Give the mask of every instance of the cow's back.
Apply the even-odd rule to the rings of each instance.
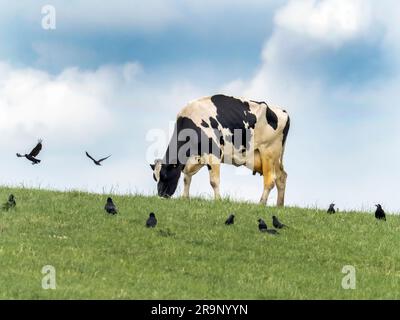
[[[213,140],[211,143],[219,149],[218,153],[221,155],[226,154],[238,153],[241,157],[229,159],[232,163],[240,166],[251,160],[246,160],[246,155],[253,157],[253,152],[261,146],[283,146],[285,128],[288,126],[288,114],[280,108],[268,105],[267,103],[222,95],[213,95],[215,96],[204,97],[190,102],[181,110],[177,116],[177,128],[178,132],[187,129],[195,129],[198,134]],[[194,153],[201,153],[199,150]]]

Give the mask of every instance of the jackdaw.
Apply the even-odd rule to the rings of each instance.
[[[377,208],[375,212],[375,218],[377,219],[386,221],[386,218],[384,210],[383,210],[381,205],[379,204],[375,205]]]
[[[146,227],[151,228],[149,227],[154,228],[157,224],[157,220],[154,213],[152,211],[149,215],[149,217],[146,222]]]
[[[7,211],[11,209],[15,208],[16,204],[15,198],[13,194],[12,193],[9,197],[7,202],[3,204],[2,209]]]
[[[272,217],[273,225],[274,227],[278,229],[283,229],[281,228],[288,227],[286,225],[281,223],[276,216],[274,216]]]
[[[114,215],[118,212],[116,207],[111,197],[108,197],[107,200],[105,207],[105,211],[110,214]]]
[[[92,160],[97,166],[101,166],[101,162],[109,158],[111,155],[108,156],[104,158],[98,159],[100,160],[95,160],[91,155],[90,156],[86,150],[86,156]]]
[[[329,206],[328,211],[327,209],[327,213],[332,214],[336,213],[336,211],[334,207],[336,205],[333,203],[332,202]]]
[[[225,225],[230,225],[234,224],[234,220],[235,216],[234,214],[231,214],[227,219],[225,222]]]
[[[31,164],[33,165],[37,164],[41,162],[41,160],[37,159],[36,158],[40,152],[42,148],[42,141],[43,140],[39,139],[37,145],[33,148],[29,154],[24,154],[24,155],[17,153],[17,157],[24,157],[33,163]]]

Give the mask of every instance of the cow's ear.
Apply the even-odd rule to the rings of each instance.
[[[154,171],[155,169],[155,164],[150,164],[151,169]]]

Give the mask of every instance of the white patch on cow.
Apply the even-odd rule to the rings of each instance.
[[[162,160],[161,159],[157,159],[154,164],[155,166],[153,173],[155,177],[157,182],[160,180],[160,173],[162,164]]]

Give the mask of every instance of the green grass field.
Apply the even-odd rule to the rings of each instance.
[[[26,189],[0,188],[0,198],[3,203],[11,192],[16,196],[17,209],[0,213],[0,298],[5,299],[357,299],[400,298],[400,217],[389,216],[386,223],[376,221],[372,214],[351,212],[328,215],[323,211],[311,209],[263,207],[259,205],[226,201],[215,202],[197,199],[188,200],[138,196],[113,196],[121,214],[109,217],[103,210],[106,196],[79,192],[60,192]],[[276,237],[258,232],[257,219],[263,217],[270,224],[273,213],[291,227]],[[41,270],[44,265],[55,266],[57,286],[56,290],[45,290],[41,288],[42,276]],[[343,265],[353,265],[356,269],[356,290],[344,290],[341,285]],[[159,222],[155,229],[146,229],[144,224],[150,210],[155,212]],[[229,227],[224,226],[224,221],[230,212],[236,212],[236,225]]]

